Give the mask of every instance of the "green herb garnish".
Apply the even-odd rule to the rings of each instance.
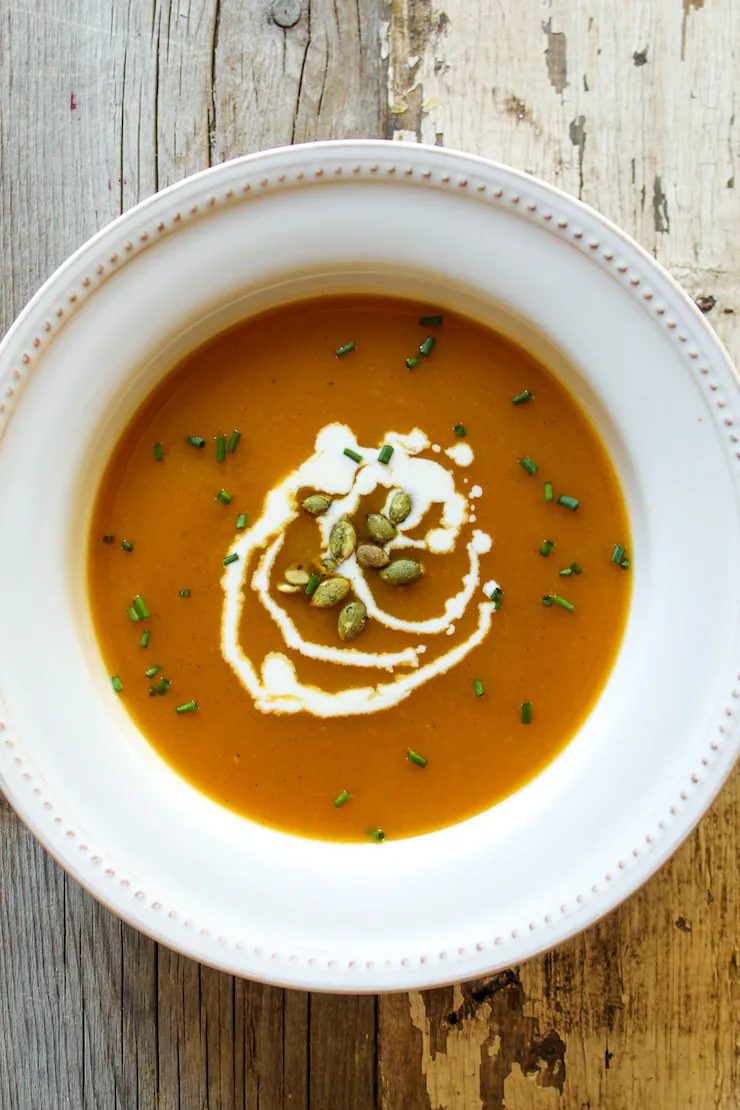
[[[216,500],[222,504],[227,505],[231,503],[234,497],[226,491],[223,487],[220,492],[216,496]]]
[[[189,598],[191,595],[191,590],[188,588],[179,590],[179,596],[185,598]]]
[[[419,320],[419,325],[423,327],[437,327],[442,326],[443,321],[443,317],[440,313],[436,315],[422,316]]]
[[[232,453],[236,451],[239,442],[241,437],[241,432],[234,430],[231,435],[228,445],[228,450]]]
[[[246,514],[242,513],[237,517],[236,526],[236,530],[242,530],[246,528],[248,519]]]
[[[553,595],[553,602],[563,608],[569,612],[575,612],[575,606],[571,603],[565,599],[557,595]]]
[[[334,806],[338,808],[351,798],[351,794],[347,791],[343,790],[340,794],[334,801]]]
[[[136,608],[133,605],[127,608],[127,612],[132,622],[139,622],[140,618],[139,614]]]
[[[133,604],[140,618],[146,620],[151,615],[145,600],[141,595],[137,595],[133,600]]]
[[[387,465],[392,457],[394,450],[393,446],[386,444],[380,449],[378,460],[381,463]]]
[[[372,839],[378,842],[383,842],[385,839],[385,833],[381,828],[377,828],[371,831],[370,835]]]
[[[560,495],[557,500],[558,504],[562,505],[571,511],[576,511],[580,503],[578,499],[564,495]]]
[[[186,437],[186,442],[196,448],[203,448],[205,445],[205,439],[201,437],[195,436]]]
[[[530,725],[532,718],[532,703],[522,703],[521,708],[521,720],[522,724]]]
[[[526,456],[518,461],[520,466],[531,476],[537,473],[538,467],[529,456]]]
[[[163,447],[161,443],[157,443],[153,445],[154,458],[157,462],[161,462],[163,459]]]
[[[195,711],[199,708],[197,704],[194,700],[190,701],[176,707],[176,713],[181,714],[189,713]]]
[[[227,566],[239,560],[239,556],[237,552],[233,552],[226,556],[223,560],[223,565]]]
[[[494,603],[494,610],[498,610],[502,607],[504,594],[502,589],[498,587],[495,587],[490,596],[490,600]]]
[[[149,640],[151,633],[149,630],[144,630],[141,637],[139,644],[140,648],[147,648]]]
[[[545,502],[552,502],[554,498],[553,487],[553,483],[548,481],[544,483],[544,498]]]
[[[161,670],[161,666],[155,665],[145,671],[146,677],[151,679]]]
[[[555,549],[556,546],[555,543],[546,539],[543,541],[542,545],[539,550],[539,552],[542,556],[547,557],[550,555],[551,551]]]
[[[350,341],[336,349],[335,353],[337,358],[343,357],[356,349],[354,342]]]
[[[118,693],[122,692],[123,688],[122,682],[119,676],[116,675],[111,677],[112,686],[114,691]]]
[[[516,407],[532,400],[534,395],[528,390],[525,390],[512,398],[512,402]]]
[[[435,337],[429,335],[420,346],[419,349],[421,355],[428,358],[431,354],[436,343]]]
[[[408,760],[413,763],[421,767],[425,767],[427,763],[427,759],[410,749],[408,751]]]
[[[414,356],[406,359],[406,367],[410,370],[414,369],[419,366],[421,362],[421,358],[417,356]]]
[[[611,559],[612,563],[620,564],[625,559],[626,553],[626,549],[623,545],[615,544]]]
[[[127,552],[130,552],[134,550],[134,545],[130,541],[124,540],[121,545],[122,549]]]
[[[156,692],[160,695],[164,695],[168,690],[172,684],[171,682],[164,677],[162,677],[159,682],[156,688]]]
[[[455,435],[459,438],[464,438],[466,435],[466,427],[462,424],[458,424],[453,427],[453,431]]]
[[[344,448],[343,454],[347,457],[351,459],[356,463],[361,463],[363,457],[353,450],[349,448]]]
[[[310,597],[314,594],[321,581],[321,575],[317,574],[313,574],[305,587],[305,594]]]
[[[484,685],[481,680],[476,678],[473,684],[476,697],[481,697],[484,693]]]
[[[226,438],[225,433],[214,437],[216,449],[216,461],[219,463],[226,461]]]
[[[102,542],[106,544],[112,544],[115,540],[115,536],[112,534],[105,534],[102,538]]]

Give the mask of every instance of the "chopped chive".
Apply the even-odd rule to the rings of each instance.
[[[378,842],[383,842],[385,839],[385,833],[381,828],[377,828],[371,831],[370,835],[372,839]]]
[[[147,648],[149,640],[151,634],[150,630],[144,630],[142,634],[141,639],[139,644],[140,648]]]
[[[626,549],[623,545],[615,544],[611,559],[612,563],[620,564],[625,559],[626,553]]]
[[[191,591],[188,587],[179,591],[179,597],[187,598],[191,596]]]
[[[127,552],[133,551],[134,545],[130,541],[124,540],[121,545],[122,549]]]
[[[393,446],[386,444],[382,446],[377,460],[381,463],[387,465],[389,462],[394,451]]]
[[[219,502],[225,505],[230,504],[234,497],[226,491],[223,487],[220,492],[217,494],[216,499]]]
[[[344,455],[359,464],[363,461],[363,457],[353,450],[349,448],[345,448],[343,452]]]
[[[408,751],[408,760],[413,763],[421,767],[425,767],[427,764],[427,759],[410,749]]]
[[[630,565],[630,560],[626,558],[621,561],[620,565],[622,569],[628,569]]]
[[[119,676],[116,675],[111,677],[112,686],[114,691],[118,693],[122,692],[123,688],[122,682]]]
[[[151,614],[144,598],[139,593],[133,600],[133,605],[141,619],[148,619]]]
[[[453,431],[455,435],[459,438],[464,438],[466,435],[466,427],[462,424],[458,424],[453,427]]]
[[[105,534],[102,538],[102,542],[106,544],[112,544],[115,540],[115,536],[112,534]]]
[[[343,790],[340,794],[334,801],[334,806],[338,808],[351,798],[351,794],[347,790]]]
[[[356,349],[354,342],[350,341],[336,349],[335,353],[337,358],[340,358],[346,355]]]
[[[494,602],[494,610],[497,610],[501,608],[503,603],[503,590],[496,586],[490,596],[490,600]]]
[[[201,437],[195,436],[186,437],[186,442],[196,448],[203,448],[205,445],[205,439]]]
[[[246,514],[242,513],[237,517],[236,526],[236,530],[242,530],[246,528],[248,519]]]
[[[313,574],[310,578],[305,588],[305,594],[310,597],[314,594],[321,580],[321,575],[317,574]]]
[[[544,595],[541,600],[543,605],[547,607],[552,606],[553,602],[553,595]]]
[[[554,498],[553,487],[553,483],[548,481],[544,483],[544,498],[545,502],[552,502]]]
[[[571,511],[576,511],[579,505],[579,500],[570,496],[560,495],[557,500],[558,504],[562,505]]]
[[[559,571],[559,576],[563,577],[567,577],[572,576],[573,572],[572,567],[569,567]]]
[[[583,573],[583,569],[578,563],[573,563],[570,568],[574,575],[579,575]]]
[[[542,545],[539,550],[540,554],[545,557],[548,557],[552,550],[555,549],[556,545],[555,543],[546,539],[543,541]]]
[[[164,695],[168,690],[172,684],[170,681],[163,677],[162,677],[159,682],[156,688],[157,694]]]
[[[220,463],[226,461],[226,438],[225,434],[221,434],[214,437],[216,449],[216,461]]]
[[[436,315],[422,316],[419,320],[419,325],[423,327],[437,327],[442,326],[443,321],[443,317],[440,313]]]
[[[157,691],[153,686],[149,686],[149,695],[150,697],[155,696],[157,696]]]
[[[476,697],[481,697],[484,693],[484,686],[483,682],[479,679],[475,679],[473,684]]]
[[[161,443],[155,443],[153,446],[154,457],[157,462],[161,462],[163,459],[163,448]]]
[[[198,710],[198,706],[194,699],[190,701],[176,707],[176,713],[181,714],[192,712]]]
[[[538,467],[529,456],[526,456],[518,461],[520,466],[531,476],[537,473]]]
[[[232,453],[236,451],[239,442],[241,437],[241,432],[234,430],[231,435],[228,445],[228,450]]]
[[[527,725],[531,723],[532,719],[532,703],[521,703],[521,723]]]
[[[233,552],[223,558],[223,565],[227,566],[239,560],[239,556],[237,552]]]
[[[421,362],[421,358],[417,356],[414,356],[406,359],[406,367],[410,370],[414,369],[419,366]]]
[[[420,346],[419,349],[421,355],[428,358],[431,354],[437,341],[434,336],[428,336]]]
[[[155,665],[145,671],[146,677],[151,679],[161,670],[161,666]]]
[[[139,613],[133,604],[131,607],[127,608],[127,612],[132,622],[138,622],[140,619]]]
[[[565,609],[569,612],[575,612],[575,606],[571,603],[565,599],[557,595],[553,595],[553,602],[561,607]]]
[[[528,390],[525,390],[512,398],[512,402],[516,407],[532,400],[534,395]]]

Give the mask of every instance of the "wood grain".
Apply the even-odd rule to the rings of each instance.
[[[378,134],[468,148],[538,174],[598,207],[639,239],[698,299],[736,359],[740,361],[740,212],[735,185],[738,150],[734,48],[740,39],[740,9],[729,0],[530,0],[388,0],[380,12],[375,0],[304,0],[299,23],[285,31],[272,21],[267,0],[6,0],[0,6],[0,322],[4,329],[49,273],[82,241],[138,199],[216,161],[269,146],[315,138]],[[540,959],[474,983],[377,999],[305,995],[233,979],[163,949],[116,920],[62,874],[0,799],[0,1107],[4,1110],[506,1110],[733,1110],[740,1102],[740,883],[737,876],[740,781],[737,773],[689,841],[650,883],[605,921]]]

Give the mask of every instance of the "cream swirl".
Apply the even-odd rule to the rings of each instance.
[[[305,640],[284,608],[271,593],[270,584],[275,561],[283,545],[286,530],[299,514],[298,493],[317,489],[333,498],[328,512],[316,519],[322,551],[326,549],[333,524],[356,513],[362,499],[380,487],[387,490],[386,512],[394,493],[401,489],[410,494],[413,508],[386,549],[417,548],[434,554],[452,552],[470,516],[468,499],[456,490],[453,472],[435,460],[419,457],[431,442],[418,428],[407,435],[388,433],[383,440],[395,449],[388,465],[378,461],[378,449],[360,446],[348,426],[331,423],[318,433],[313,454],[266,495],[262,516],[237,539],[231,550],[240,558],[225,568],[222,582],[224,593],[221,632],[221,652],[262,712],[292,713],[304,711],[323,718],[381,711],[401,702],[417,687],[452,668],[487,636],[495,606],[488,600],[478,602],[478,625],[467,639],[424,665],[419,661],[428,646],[422,642],[395,652],[364,652],[354,647],[334,647]],[[293,661],[283,652],[269,652],[257,667],[240,644],[239,627],[249,585],[282,634],[286,648],[308,658],[344,666],[382,669],[393,674],[399,666],[412,671],[372,686],[353,686],[332,693],[299,681]],[[386,613],[378,604],[354,553],[341,564],[340,574],[351,582],[355,596],[365,604],[369,617],[393,630],[422,635],[454,634],[454,621],[462,618],[481,582],[480,561],[492,549],[491,537],[476,529],[466,544],[470,570],[462,577],[461,589],[445,602],[443,613],[425,620],[405,620]],[[441,505],[440,522],[419,539],[405,535],[418,528],[432,505]],[[473,460],[472,450],[466,445],[465,457],[452,461],[467,467]],[[359,465],[342,453],[347,446],[363,457]],[[260,552],[259,561],[247,584],[251,561]]]

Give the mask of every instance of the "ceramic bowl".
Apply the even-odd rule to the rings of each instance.
[[[693,304],[652,258],[601,216],[550,186],[500,165],[443,149],[394,143],[345,141],[275,150],[218,166],[143,202],[95,236],[57,271],[24,310],[0,347],[0,782],[12,805],[46,848],[93,895],[132,925],[189,956],[234,973],[287,986],[343,991],[406,989],[473,977],[523,960],[586,927],[635,890],[675,849],[714,798],[737,756],[740,707],[740,391],[727,356]],[[633,533],[633,598],[623,646],[606,688],[586,723],[558,758],[527,786],[487,812],[441,832],[382,845],[319,843],[263,828],[217,805],[176,775],[147,744],[114,696],[93,632],[85,586],[86,534],[96,487],[117,436],[141,401],[184,351],[243,316],[292,299],[337,290],[398,293],[439,304],[493,324],[547,360],[588,407],[616,462],[626,494]]]

